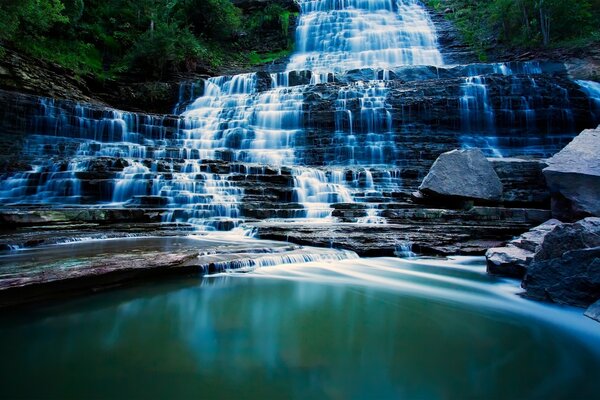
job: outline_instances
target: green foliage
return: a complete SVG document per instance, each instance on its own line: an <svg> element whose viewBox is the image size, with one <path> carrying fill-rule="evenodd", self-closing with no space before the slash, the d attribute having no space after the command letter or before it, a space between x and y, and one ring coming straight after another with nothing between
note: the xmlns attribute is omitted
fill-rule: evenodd
<svg viewBox="0 0 600 400"><path fill-rule="evenodd" d="M79 74L91 74L101 76L103 74L101 53L91 44L77 41L71 42L67 42L50 38L42 38L23 45L29 49L29 53L34 56L43 59L52 61L74 71Z"/></svg>
<svg viewBox="0 0 600 400"><path fill-rule="evenodd" d="M600 28L600 0L429 0L428 4L439 11L449 8L452 12L449 16L463 35L466 42L472 46L484 58L486 50L498 44L523 47L546 45L560 46L570 43L587 43L596 39Z"/></svg>
<svg viewBox="0 0 600 400"><path fill-rule="evenodd" d="M182 28L174 23L161 23L157 24L151 29L142 34L135 43L133 47L126 57L127 64L134 68L138 68L156 76L161 77L167 67L170 66L175 69L185 68L186 63L193 63L195 59L206 55L207 50L191 32L188 28Z"/></svg>
<svg viewBox="0 0 600 400"><path fill-rule="evenodd" d="M246 17L245 23L245 27L249 32L254 32L266 29L281 29L283 33L287 33L289 26L289 20L291 13L276 3L271 3L264 10L252 14Z"/></svg>
<svg viewBox="0 0 600 400"><path fill-rule="evenodd" d="M280 53L278 49L289 48L287 33L291 16L290 12L277 5L269 5L263 10L244 15L230 0L0 0L0 57L4 47L12 47L37 57L55 62L80 74L92 74L100 78L126 73L142 74L147 77L163 77L165 73L193 71L200 65L204 68L217 67L227 62L248 63L249 58L270 59ZM275 46L263 40L265 31L279 31ZM248 56L255 50L268 54Z"/></svg>
<svg viewBox="0 0 600 400"><path fill-rule="evenodd" d="M0 4L0 37L0 41L8 41L15 40L18 33L25 36L36 37L45 33L54 25L60 23L66 23L69 21L68 17L62 14L64 6L60 0L3 0Z"/></svg>
<svg viewBox="0 0 600 400"><path fill-rule="evenodd" d="M217 39L226 39L232 36L241 26L241 11L232 4L230 0L189 0L183 4L183 12L191 22L195 33L200 34L208 38Z"/></svg>
<svg viewBox="0 0 600 400"><path fill-rule="evenodd" d="M289 48L280 51L265 53L260 54L254 51L248 54L248 60L251 65L259 65L273 62L273 61L289 56L293 52L293 48Z"/></svg>

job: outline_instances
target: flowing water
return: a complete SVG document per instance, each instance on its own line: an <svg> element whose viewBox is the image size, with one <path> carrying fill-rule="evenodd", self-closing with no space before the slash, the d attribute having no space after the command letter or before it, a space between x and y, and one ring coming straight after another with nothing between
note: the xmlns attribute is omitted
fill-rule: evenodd
<svg viewBox="0 0 600 400"><path fill-rule="evenodd" d="M5 398L318 398L337 399L560 398L595 399L600 387L596 372L600 369L600 332L596 323L582 316L580 311L520 299L516 282L500 280L487 276L481 258L458 258L447 260L406 260L383 258L287 265L258 269L248 274L223 274L201 278L193 277L98 294L87 298L0 315L0 340L4 344L0 364L0 381Z"/></svg>
<svg viewBox="0 0 600 400"><path fill-rule="evenodd" d="M600 122L600 87L597 83L554 78L555 67L533 63L446 65L431 18L417 0L301 0L295 50L285 72L243 74L182 83L174 116L144 115L42 98L24 125L23 159L31 164L31 171L5 172L0 178L0 203L9 207L62 207L149 208L166 223L185 222L205 231L231 230L234 234L169 239L149 238L92 242L9 252L0 256L0 273L5 277L76 267L111 255L202 249L203 242L244 244L257 254L234 263L222 262L221 255L210 255L215 270L241 266L247 273L183 278L0 314L0 385L6 398L330 398L335 399L396 398L594 398L599 391L600 335L597 323L583 317L580 310L535 303L519 297L516 283L487 276L482 259L460 258L441 260L415 258L410 240L397 240L397 258L358 259L354 253L325 249L288 249L289 244L247 240L241 227L256 202L268 218L290 218L321 224L335 221L332 203L364 203L357 225L386 223L379 204L396 201L394 195L410 189L444 148L477 147L496 157L518 155L549 156L572 138L578 126ZM433 104L440 98L455 112L453 124L440 128L448 113Z"/></svg>
<svg viewBox="0 0 600 400"><path fill-rule="evenodd" d="M329 73L372 67L379 69L389 69L403 65L442 65L442 57L437 45L434 27L424 9L414 0L381 0L377 1L365 0L328 0L324 1L302 0L298 2L302 10L296 33L296 50L288 66L288 71L299 70L313 70L313 83L327 81Z"/></svg>
<svg viewBox="0 0 600 400"><path fill-rule="evenodd" d="M550 156L570 140L576 130L572 96L589 99L588 120L600 122L597 83L587 82L548 84L547 79L557 68L538 63L476 64L456 67L445 65L434 24L420 2L413 0L301 0L294 52L284 72L269 74L260 72L210 78L196 82L182 82L174 112L177 116L143 115L42 98L26 124L23 156L31 165L31 171L9 172L0 175L0 204L16 206L157 207L165 223L184 222L206 231L236 229L248 219L244 204L254 201L277 202L270 217L307 218L332 221L332 203L368 203L368 215L358 223L383 223L374 202L394 202L394 192L415 190L401 178L404 170L420 179L439 152L456 147L479 147L490 156L500 157L517 155ZM402 82L434 81L446 76L459 80L457 91L445 93L449 107L455 103L456 123L446 127L453 133L438 129L440 116L431 119L429 105L410 104L424 95L408 87L407 104L393 106L394 88ZM289 185L285 194L281 188L271 193L258 194L250 182L269 182L270 174ZM325 122L309 110L313 103L324 104L331 101L331 111ZM509 85L498 83L498 77L511 80ZM327 92L333 82L344 83ZM547 92L552 92L553 103L548 104ZM429 89L433 100L438 93Z"/></svg>

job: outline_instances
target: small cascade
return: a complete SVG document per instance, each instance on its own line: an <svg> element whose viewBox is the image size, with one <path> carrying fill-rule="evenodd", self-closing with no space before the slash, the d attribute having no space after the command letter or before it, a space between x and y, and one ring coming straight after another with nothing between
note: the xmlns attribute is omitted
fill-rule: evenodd
<svg viewBox="0 0 600 400"><path fill-rule="evenodd" d="M387 220L383 217L379 215L378 214L379 210L375 208L371 205L368 206L370 207L366 209L367 214L365 217L361 217L357 219L357 223L360 224L387 224Z"/></svg>
<svg viewBox="0 0 600 400"><path fill-rule="evenodd" d="M467 132L480 132L493 133L495 129L495 115L490 103L485 77L479 76L472 76L465 78L465 82L461 88L460 108L462 129Z"/></svg>
<svg viewBox="0 0 600 400"><path fill-rule="evenodd" d="M592 81L579 80L575 82L580 85L583 91L588 95L590 103L590 108L596 120L600 122L600 83Z"/></svg>
<svg viewBox="0 0 600 400"><path fill-rule="evenodd" d="M150 169L142 164L138 161L132 161L130 165L124 168L117 176L113 193L113 202L118 203L122 203L128 201L136 196L145 196L149 194L149 179L151 179L151 173Z"/></svg>
<svg viewBox="0 0 600 400"><path fill-rule="evenodd" d="M306 210L306 218L326 218L331 217L332 211L331 204L336 203L349 203L354 202L350 193L344 186L341 180L340 174L328 174L321 170L313 168L294 168L292 172L294 176L294 201L303 205Z"/></svg>
<svg viewBox="0 0 600 400"><path fill-rule="evenodd" d="M187 222L207 230L230 230L239 226L240 220L239 203L244 191L239 188L225 176L209 172L192 175L188 172L174 174L173 180L163 185L159 190L160 195L169 198L169 207L176 207L178 211L167 213L166 222Z"/></svg>
<svg viewBox="0 0 600 400"><path fill-rule="evenodd" d="M412 242L408 240L401 240L403 241L398 241L396 248L395 255L400 258L408 258L408 259L417 257L417 254L412 251Z"/></svg>
<svg viewBox="0 0 600 400"><path fill-rule="evenodd" d="M31 172L18 173L8 179L4 179L0 180L0 203L13 204L53 204L57 203L66 204L77 204L81 203L81 184L77 174L86 171L86 166L85 162L72 161L70 162L49 162L35 167Z"/></svg>
<svg viewBox="0 0 600 400"><path fill-rule="evenodd" d="M552 83L550 89L552 98L558 101L547 107L547 95L538 86L536 77L544 72L540 63L534 62L504 64L478 64L468 66L467 71L469 75L461 87L461 98L459 102L462 130L461 143L464 148L479 147L491 157L500 157L512 154L514 148L520 149L518 154L530 154L544 157L553 154L544 147L556 147L564 133L574 131L574 121L568 89ZM509 78L510 84L503 86L496 86L494 74ZM490 93L490 85L494 83L494 93ZM543 116L537 114L541 109Z"/></svg>
<svg viewBox="0 0 600 400"><path fill-rule="evenodd" d="M345 260L358 259L358 255L354 252L346 250L335 250L323 248L300 248L289 251L271 254L267 254L252 258L242 258L238 260L233 260L215 261L210 263L210 267L213 272L235 272L253 270L257 268L270 267L292 264L301 264L313 262L329 262Z"/></svg>
<svg viewBox="0 0 600 400"><path fill-rule="evenodd" d="M503 157L497 142L497 136L495 135L496 119L495 113L491 105L487 87L485 77L481 76L470 76L465 78L465 82L461 87L461 96L459 100L459 107L461 118L461 127L465 134L461 137L462 147L467 148L476 147L494 157ZM506 68L498 67L498 71L508 72Z"/></svg>
<svg viewBox="0 0 600 400"><path fill-rule="evenodd" d="M340 90L336 104L336 139L337 145L335 162L342 165L355 164L366 164L371 165L392 163L395 149L392 126L392 118L389 105L386 105L386 99L389 90L384 81L378 81L364 82L360 81Z"/></svg>

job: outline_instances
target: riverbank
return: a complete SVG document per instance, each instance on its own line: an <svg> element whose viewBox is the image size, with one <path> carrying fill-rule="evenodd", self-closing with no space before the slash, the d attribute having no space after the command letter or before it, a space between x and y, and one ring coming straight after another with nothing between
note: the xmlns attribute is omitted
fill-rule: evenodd
<svg viewBox="0 0 600 400"><path fill-rule="evenodd" d="M200 276L227 271L247 271L251 269L295 262L328 261L358 257L350 252L297 246L282 242L260 241L244 237L243 233L215 233L208 235L185 235L180 231L163 231L162 236L142 235L136 236L129 231L124 233L104 231L103 237L86 237L54 238L54 244L40 243L32 248L22 248L0 253L0 309L35 304L41 304L58 299L69 298L130 285L139 285L145 282L179 276ZM60 231L63 235L70 231L65 227Z"/></svg>

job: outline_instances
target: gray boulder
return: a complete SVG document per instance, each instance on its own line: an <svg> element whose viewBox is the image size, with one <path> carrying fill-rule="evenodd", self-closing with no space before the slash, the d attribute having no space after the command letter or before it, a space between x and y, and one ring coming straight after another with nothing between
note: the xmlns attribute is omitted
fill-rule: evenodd
<svg viewBox="0 0 600 400"><path fill-rule="evenodd" d="M478 200L500 200L503 190L502 184L497 174L490 163L479 149L469 149L465 150L455 150L441 154L432 166L419 188L420 192L427 196L441 197L454 197Z"/></svg>
<svg viewBox="0 0 600 400"><path fill-rule="evenodd" d="M586 316L599 322L600 322L600 300L598 300L590 306L587 309L584 314Z"/></svg>
<svg viewBox="0 0 600 400"><path fill-rule="evenodd" d="M516 278L523 278L527 270L535 255L540 248L545 236L562 222L552 219L534 228L508 243L505 247L491 248L486 253L487 271L491 274L511 277Z"/></svg>
<svg viewBox="0 0 600 400"><path fill-rule="evenodd" d="M575 223L558 225L545 235L542 243L528 267L522 286L527 290L527 296L538 299L584 307L596 301L600 296L600 218L587 218Z"/></svg>
<svg viewBox="0 0 600 400"><path fill-rule="evenodd" d="M552 195L552 206L553 216L562 220L571 221L588 216L600 216L600 128L593 130L585 130L575 138L562 150L547 161L548 167L543 172Z"/></svg>

